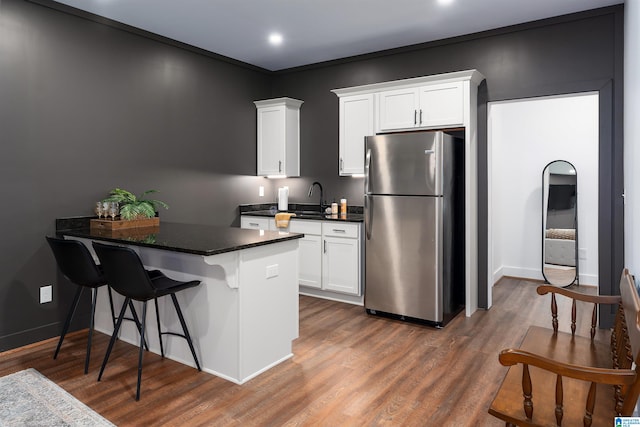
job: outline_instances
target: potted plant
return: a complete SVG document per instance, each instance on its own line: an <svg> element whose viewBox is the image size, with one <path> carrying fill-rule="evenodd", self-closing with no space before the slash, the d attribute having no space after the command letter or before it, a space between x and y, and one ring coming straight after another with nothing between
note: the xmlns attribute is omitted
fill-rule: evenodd
<svg viewBox="0 0 640 427"><path fill-rule="evenodd" d="M116 188L110 191L110 196L102 201L105 202L118 202L120 209L120 218L124 220L128 220L152 218L156 216L156 207L162 207L168 210L169 206L165 202L158 200L145 198L149 194L156 193L158 190L147 190L138 197L126 190Z"/></svg>

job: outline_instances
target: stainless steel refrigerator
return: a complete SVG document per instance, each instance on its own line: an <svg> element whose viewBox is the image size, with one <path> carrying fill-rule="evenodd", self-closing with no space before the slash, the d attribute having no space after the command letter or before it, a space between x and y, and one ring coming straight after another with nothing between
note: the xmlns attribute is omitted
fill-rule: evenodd
<svg viewBox="0 0 640 427"><path fill-rule="evenodd" d="M368 313L390 316L404 320L424 322L437 327L443 326L464 307L464 233L464 141L456 136L440 131L389 134L366 137L365 148L365 307Z"/></svg>

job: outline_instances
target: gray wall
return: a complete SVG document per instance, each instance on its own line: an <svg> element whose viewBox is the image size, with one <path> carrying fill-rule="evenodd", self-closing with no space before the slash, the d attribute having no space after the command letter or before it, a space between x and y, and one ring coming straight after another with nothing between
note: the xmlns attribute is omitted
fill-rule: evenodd
<svg viewBox="0 0 640 427"><path fill-rule="evenodd" d="M236 222L237 204L253 201L262 178L255 177L255 109L252 100L270 97L270 74L219 60L21 0L1 0L0 5L0 189L1 202L0 219L4 233L0 242L0 350L58 335L74 288L64 281L54 288L54 302L39 305L39 286L58 282L54 260L43 237L54 232L54 218L92 214L94 202L105 197L110 188L121 187L138 193L148 189L159 189L158 198L167 202L171 209L160 212L161 220L226 225Z"/></svg>
<svg viewBox="0 0 640 427"><path fill-rule="evenodd" d="M483 72L488 82L481 87L479 107L480 137L479 191L481 208L479 223L486 226L486 101L587 90L601 90L600 236L601 253L600 276L604 281L622 268L621 206L608 195L622 193L621 161L622 157L621 117L622 99L622 7L615 7L466 37L274 73L177 47L171 44L21 0L0 1L0 191L3 206L0 217L5 233L0 244L0 351L57 335L74 288L57 276L54 262L44 241L44 235L53 233L55 217L91 214L92 205L116 185L137 192L153 188L172 208L161 212L162 220L224 225L237 224L237 204L275 200L276 187L289 184L291 202L315 202L305 196L312 181L321 181L328 201L346 196L351 204L362 204L362 179L338 177L338 100L329 89L473 68ZM305 100L301 112L301 178L271 181L255 177L255 110L252 100L284 95ZM38 304L39 287L54 282L54 303ZM480 279L486 278L486 227L480 241ZM266 186L267 198L257 197L258 185ZM74 327L86 326L86 309L77 323ZM46 5L55 5L47 0L37 0Z"/></svg>

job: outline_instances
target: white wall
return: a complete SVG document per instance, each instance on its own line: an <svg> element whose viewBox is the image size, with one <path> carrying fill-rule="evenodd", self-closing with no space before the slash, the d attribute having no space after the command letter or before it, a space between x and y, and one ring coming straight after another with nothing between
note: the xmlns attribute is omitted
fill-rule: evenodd
<svg viewBox="0 0 640 427"><path fill-rule="evenodd" d="M640 0L626 0L625 8L624 85L624 160L625 204L625 265L637 278L640 274L640 225L638 224L640 212L640 110Z"/></svg>
<svg viewBox="0 0 640 427"><path fill-rule="evenodd" d="M597 285L598 278L598 92L542 97L489 103L488 115L489 201L489 283L494 283L504 275L542 280L542 170L552 160L566 160L575 166L578 177L578 231L581 256L587 258L579 260L580 283Z"/></svg>

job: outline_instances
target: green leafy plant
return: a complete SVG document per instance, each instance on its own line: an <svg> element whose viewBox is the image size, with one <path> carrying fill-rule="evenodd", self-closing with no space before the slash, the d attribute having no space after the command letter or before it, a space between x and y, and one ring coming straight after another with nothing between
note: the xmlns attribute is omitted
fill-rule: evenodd
<svg viewBox="0 0 640 427"><path fill-rule="evenodd" d="M138 197L137 197L132 193L122 189L116 188L110 191L110 196L103 200L103 202L117 202L120 207L120 215L121 219L128 220L146 218L151 218L155 216L157 207L162 207L168 210L169 206L165 202L158 200L146 198L146 195L158 192L157 190L147 190Z"/></svg>

